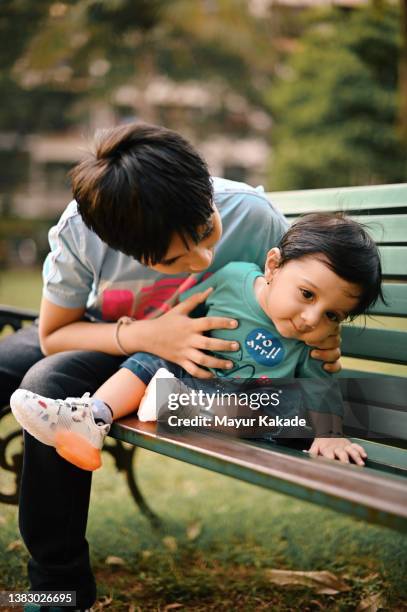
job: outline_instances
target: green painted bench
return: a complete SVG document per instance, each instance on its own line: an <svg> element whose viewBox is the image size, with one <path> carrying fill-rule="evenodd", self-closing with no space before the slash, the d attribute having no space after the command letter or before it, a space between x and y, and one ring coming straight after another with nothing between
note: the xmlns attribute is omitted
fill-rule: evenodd
<svg viewBox="0 0 407 612"><path fill-rule="evenodd" d="M268 194L271 201L284 212L290 221L302 213L319 210L342 210L367 224L380 246L384 268L386 304L378 304L373 311L374 319L368 320L366 329L363 321L357 321L343 328L343 369L341 381L345 402L345 433L365 446L369 456L365 469L320 458L312 459L302 452L301 448L250 441L215 434L191 433L173 436L158 434L154 423L141 423L134 415L117 421L112 428L111 435L116 444L106 449L114 455L119 468L125 470L134 498L155 526L160 521L149 508L137 487L132 468L134 449L140 447L223 474L330 508L363 520L407 532L407 335L407 184L367 187L285 192ZM23 313L5 308L0 316L0 326L13 318L16 325L24 318ZM25 313L25 318L32 319L34 313ZM0 465L3 460L0 438ZM130 443L130 447L123 446L122 442Z"/></svg>

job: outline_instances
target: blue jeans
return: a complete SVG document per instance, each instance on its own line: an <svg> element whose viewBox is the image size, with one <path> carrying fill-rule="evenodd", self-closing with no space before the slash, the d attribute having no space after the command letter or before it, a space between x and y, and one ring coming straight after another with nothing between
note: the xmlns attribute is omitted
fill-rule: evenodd
<svg viewBox="0 0 407 612"><path fill-rule="evenodd" d="M164 368L171 372L175 377L180 379L188 377L191 377L182 367L176 364L149 353L141 352L137 352L123 362L120 367L128 369L147 385L148 385L154 375L160 368Z"/></svg>
<svg viewBox="0 0 407 612"><path fill-rule="evenodd" d="M201 390L212 393L217 391L227 393L233 392L238 393L243 392L248 395L258 395L259 391L270 392L277 389L275 380L265 385L249 379L240 379L225 377L210 379L202 379L194 378L180 366L150 353L138 352L129 357L120 367L128 369L147 385L158 370L164 368L171 372L176 378L183 380L190 389ZM302 395L298 389L291 385L292 388L285 388L284 395L284 401L279 408L270 406L263 408L260 412L274 416L288 417L302 414ZM247 431L242 437L258 437L274 441L274 437L268 433L255 432L250 436ZM296 430L289 431L289 437L294 437ZM275 430L273 435L279 435L281 431Z"/></svg>

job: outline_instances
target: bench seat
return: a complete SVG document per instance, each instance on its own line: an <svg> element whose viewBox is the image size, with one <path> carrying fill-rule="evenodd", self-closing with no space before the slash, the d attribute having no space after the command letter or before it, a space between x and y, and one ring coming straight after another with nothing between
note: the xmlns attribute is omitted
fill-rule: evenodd
<svg viewBox="0 0 407 612"><path fill-rule="evenodd" d="M157 433L155 423L140 422L136 417L126 417L114 423L111 434L116 438L145 449L254 484L331 508L364 520L407 532L407 450L366 441L354 440L364 444L369 455L367 465L363 468L353 465L345 465L322 458L312 459L300 450L270 443L247 441L213 432L209 434L190 432L169 435Z"/></svg>

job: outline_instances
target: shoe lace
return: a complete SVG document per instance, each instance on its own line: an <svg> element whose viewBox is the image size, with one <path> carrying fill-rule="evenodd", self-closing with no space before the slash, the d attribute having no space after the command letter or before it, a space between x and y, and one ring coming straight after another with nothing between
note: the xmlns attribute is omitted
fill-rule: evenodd
<svg viewBox="0 0 407 612"><path fill-rule="evenodd" d="M85 392L81 398L75 397L68 397L64 400L57 400L58 405L67 405L72 411L76 411L79 407L89 407L90 392Z"/></svg>

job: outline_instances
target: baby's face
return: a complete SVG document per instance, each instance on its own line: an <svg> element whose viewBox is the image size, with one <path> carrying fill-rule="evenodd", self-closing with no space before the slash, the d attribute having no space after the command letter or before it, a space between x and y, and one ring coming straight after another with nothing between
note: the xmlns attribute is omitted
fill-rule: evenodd
<svg viewBox="0 0 407 612"><path fill-rule="evenodd" d="M357 306L360 292L360 287L342 279L329 268L322 256L307 256L300 259L292 260L280 267L266 271L266 278L271 284L264 285L260 293L256 290L260 304L265 312L272 320L280 334L284 337L297 339L306 342L316 342L323 339L337 331L339 323L347 318L350 312Z"/></svg>

